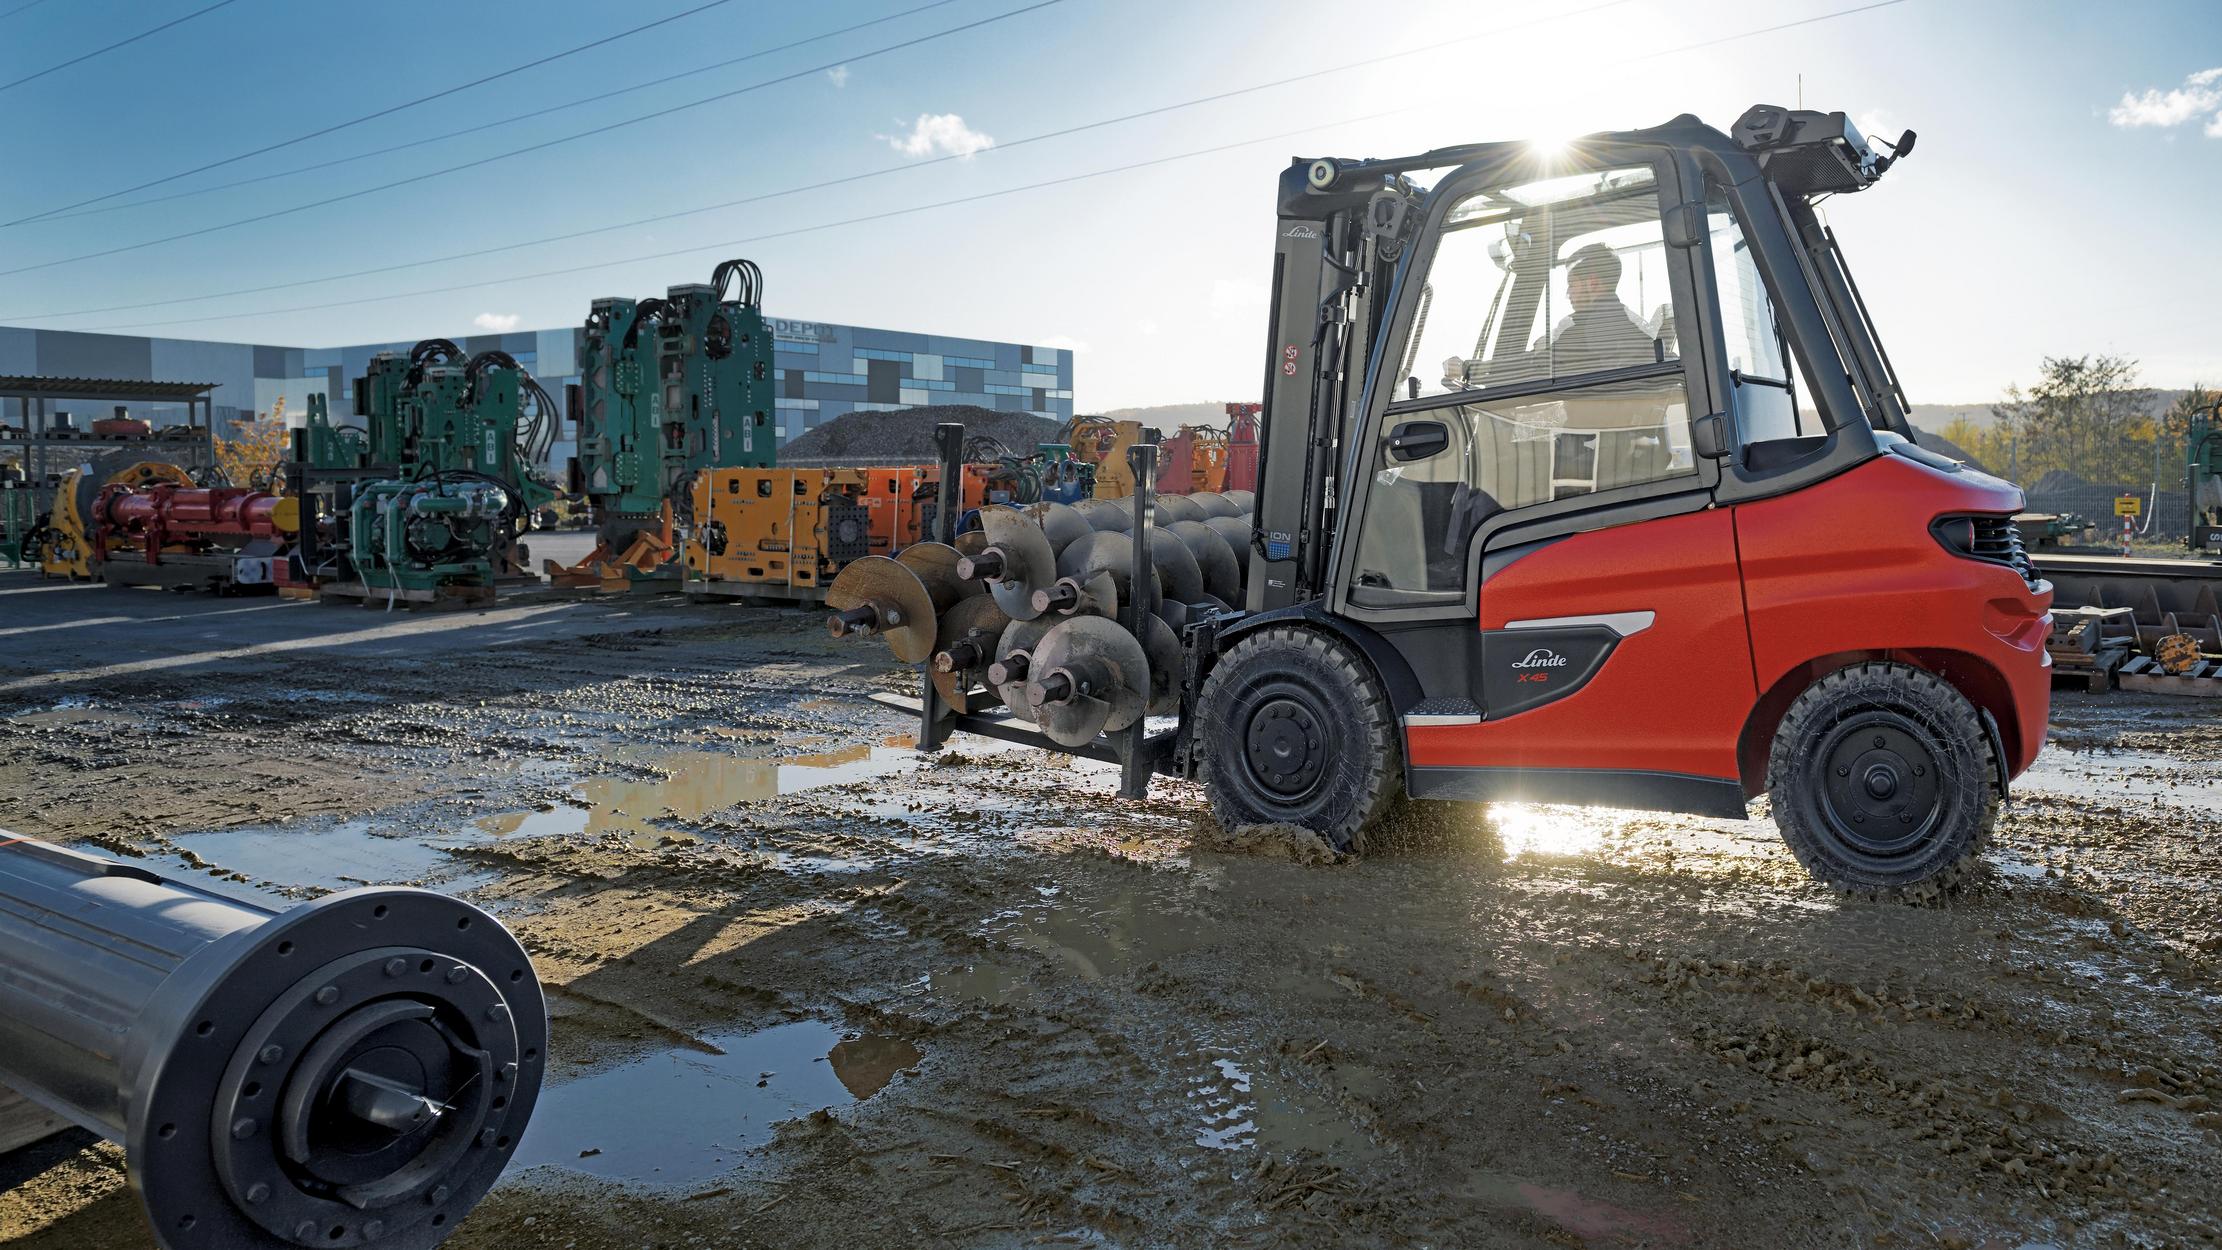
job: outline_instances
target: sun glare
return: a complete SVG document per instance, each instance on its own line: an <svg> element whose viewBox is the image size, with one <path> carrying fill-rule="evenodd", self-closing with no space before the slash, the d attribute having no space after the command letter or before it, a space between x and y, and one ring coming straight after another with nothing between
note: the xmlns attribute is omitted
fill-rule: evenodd
<svg viewBox="0 0 2222 1250"><path fill-rule="evenodd" d="M1597 851L1603 844L1605 825L1595 813L1572 807L1501 803L1490 806L1490 814L1508 859L1530 854L1545 856L1581 855Z"/></svg>

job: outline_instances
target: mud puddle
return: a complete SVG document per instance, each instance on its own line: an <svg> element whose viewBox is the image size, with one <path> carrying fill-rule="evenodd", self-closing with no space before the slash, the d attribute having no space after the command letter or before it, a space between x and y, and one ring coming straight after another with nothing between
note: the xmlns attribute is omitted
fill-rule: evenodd
<svg viewBox="0 0 2222 1250"><path fill-rule="evenodd" d="M420 834L387 831L386 822L358 819L322 826L306 824L238 828L180 835L173 838L186 867L244 876L251 884L275 888L280 896L296 894L302 886L334 890L366 885L436 886L449 892L463 892L493 880L495 873L470 869L449 857L448 848L476 840L468 837L429 838Z"/></svg>
<svg viewBox="0 0 2222 1250"><path fill-rule="evenodd" d="M860 744L826 752L778 757L739 756L706 751L685 751L654 756L642 765L664 775L646 779L592 778L574 784L564 802L537 809L486 816L474 823L480 831L500 838L615 834L642 849L699 839L664 825L666 821L699 822L729 807L763 802L812 789L884 777L916 765L918 756L906 750Z"/></svg>
<svg viewBox="0 0 2222 1250"><path fill-rule="evenodd" d="M742 1155L769 1140L778 1124L826 1108L845 1106L871 1097L924 1058L917 1046L897 1038L854 1034L822 1021L807 1020L705 1039L711 1049L681 1048L658 1053L546 1090L509 1169L512 1175L531 1168L553 1167L608 1179L659 1186L685 1185L721 1175L738 1167Z"/></svg>
<svg viewBox="0 0 2222 1250"><path fill-rule="evenodd" d="M2092 749L2047 745L2030 769L2013 783L2016 792L2038 792L2072 797L2163 798L2222 812L2222 766L2133 749Z"/></svg>

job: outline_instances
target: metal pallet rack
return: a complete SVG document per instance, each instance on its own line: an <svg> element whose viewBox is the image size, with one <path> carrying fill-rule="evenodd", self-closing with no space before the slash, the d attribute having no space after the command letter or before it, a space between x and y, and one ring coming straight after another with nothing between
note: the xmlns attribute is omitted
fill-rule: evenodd
<svg viewBox="0 0 2222 1250"><path fill-rule="evenodd" d="M94 456L120 449L160 450L162 457L189 469L215 466L212 393L219 383L9 375L0 377L0 450L19 449L25 482L37 486ZM57 402L97 404L184 404L185 425L160 427L152 437L93 436L88 429L59 434L53 424Z"/></svg>

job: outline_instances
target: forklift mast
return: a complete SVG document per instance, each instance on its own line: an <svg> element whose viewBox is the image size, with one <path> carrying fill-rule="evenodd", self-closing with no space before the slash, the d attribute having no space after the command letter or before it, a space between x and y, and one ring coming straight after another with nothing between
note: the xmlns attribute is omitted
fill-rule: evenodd
<svg viewBox="0 0 2222 1250"><path fill-rule="evenodd" d="M1379 330L1385 292L1408 242L1407 224L1423 195L1398 173L1380 175L1369 184L1336 191L1338 162L1324 159L1297 162L1281 176L1258 459L1256 533L1246 607L1255 613L1317 598L1323 590L1336 506L1337 455L1346 442L1365 387L1364 363Z"/></svg>

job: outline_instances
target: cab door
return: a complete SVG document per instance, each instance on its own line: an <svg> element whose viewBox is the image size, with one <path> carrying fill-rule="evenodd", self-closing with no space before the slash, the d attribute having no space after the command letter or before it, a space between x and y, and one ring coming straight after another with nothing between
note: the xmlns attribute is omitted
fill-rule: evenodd
<svg viewBox="0 0 2222 1250"><path fill-rule="evenodd" d="M1351 521L1338 535L1334 610L1375 630L1406 658L1423 696L1403 713L1409 789L1415 796L1568 800L1742 814L1734 745L1754 695L1733 524L1711 501L1719 467L1703 450L1691 416L1712 411L1702 339L1710 328L1697 214L1683 207L1684 170L1662 149L1596 144L1573 162L1501 161L1456 173L1431 200L1425 235L1400 281L1381 359L1402 365L1377 383L1352 463Z"/></svg>

